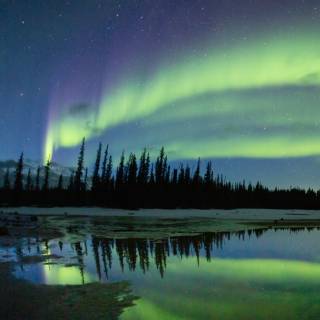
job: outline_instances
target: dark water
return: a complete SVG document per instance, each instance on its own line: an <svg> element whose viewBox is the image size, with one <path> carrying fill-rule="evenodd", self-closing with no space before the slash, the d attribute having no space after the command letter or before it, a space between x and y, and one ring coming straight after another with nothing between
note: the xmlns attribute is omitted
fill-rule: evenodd
<svg viewBox="0 0 320 320"><path fill-rule="evenodd" d="M134 236L125 237L126 231L122 224L119 228L119 238L115 227L110 237L109 232L95 234L88 231L54 240L44 241L34 238L23 238L13 245L0 248L0 259L16 261L15 275L36 283L53 284L79 284L97 281L106 282L129 281L135 295L139 296L135 306L126 309L122 315L124 319L320 319L320 231L316 228L264 228L260 229L246 228L242 231L230 232L207 231L198 233L182 234L183 230L170 230L170 234L146 237L144 230L135 230ZM32 263L34 256L45 257L42 262ZM130 225L125 227L130 231Z"/></svg>

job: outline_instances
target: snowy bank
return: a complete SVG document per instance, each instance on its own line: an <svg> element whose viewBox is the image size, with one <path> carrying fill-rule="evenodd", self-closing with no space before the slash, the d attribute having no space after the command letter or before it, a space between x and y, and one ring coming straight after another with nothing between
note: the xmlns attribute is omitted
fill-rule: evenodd
<svg viewBox="0 0 320 320"><path fill-rule="evenodd" d="M255 220L274 220L278 219L291 220L320 220L320 211L316 210L286 210L264 209L239 209L229 210L211 209L207 210L193 209L146 209L134 210L118 209L95 207L52 207L48 208L30 207L10 207L8 208L1 208L0 212L9 213L16 212L20 214L36 215L41 216L54 216L58 215L79 216L117 217L128 217L132 216L137 217L146 217L169 219L200 218L212 218L224 220Z"/></svg>

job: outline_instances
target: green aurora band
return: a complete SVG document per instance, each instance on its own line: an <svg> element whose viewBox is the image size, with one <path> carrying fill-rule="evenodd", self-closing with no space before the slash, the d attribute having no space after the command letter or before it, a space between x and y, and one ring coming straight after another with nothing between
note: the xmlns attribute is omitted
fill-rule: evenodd
<svg viewBox="0 0 320 320"><path fill-rule="evenodd" d="M211 48L205 56L193 54L161 63L157 71L145 78L142 74L127 74L124 81L102 98L99 106L76 115L65 112L49 123L44 146L44 160L53 154L54 150L61 147L73 147L79 144L84 136L89 139L99 136L108 129L135 121L146 121L146 127L158 124L165 126L175 121L188 121L192 122L196 119L205 119L205 124L194 125L189 137L179 138L179 127L170 132L171 138L162 142L175 158L218 157L295 157L316 155L320 154L320 146L317 131L320 113L318 102L318 87L320 83L320 44L317 34L309 30L295 34L285 33L267 37L252 41L243 41L228 47ZM298 91L298 96L281 93L282 88L290 88L294 93ZM207 129L202 136L195 138L194 130L203 130L203 125ZM218 139L210 131L223 126ZM251 134L250 129L254 125L259 134ZM248 93L261 93L252 98ZM271 94L263 95L266 89L270 90ZM278 91L276 95L272 94L273 90ZM230 126L236 130L228 130ZM189 150L192 143L193 149Z"/></svg>

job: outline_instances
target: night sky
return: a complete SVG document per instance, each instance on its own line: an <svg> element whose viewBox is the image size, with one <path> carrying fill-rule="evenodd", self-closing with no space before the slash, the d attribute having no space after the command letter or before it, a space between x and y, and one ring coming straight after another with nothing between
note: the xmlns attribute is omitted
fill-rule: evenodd
<svg viewBox="0 0 320 320"><path fill-rule="evenodd" d="M84 0L72 1L0 0L0 159L17 158L22 150L28 158L44 160L50 155L56 162L67 165L75 162L81 140L85 135L87 142L87 164L92 164L98 142L109 143L111 151L116 158L122 150L140 152L145 145L153 156L164 145L170 159L176 162L187 160L191 163L198 157L214 160L216 171L233 180L260 180L268 185L313 187L320 188L320 40L320 1L272 0L192 0L106 1Z"/></svg>

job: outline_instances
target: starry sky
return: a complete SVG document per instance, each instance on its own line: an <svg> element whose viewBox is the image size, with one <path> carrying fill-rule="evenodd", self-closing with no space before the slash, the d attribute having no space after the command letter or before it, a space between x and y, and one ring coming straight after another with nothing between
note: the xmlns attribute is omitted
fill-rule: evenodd
<svg viewBox="0 0 320 320"><path fill-rule="evenodd" d="M0 159L16 158L22 150L28 158L44 160L49 157L61 164L68 165L74 163L82 138L87 138L87 165L93 163L98 142L109 143L111 151L117 158L122 150L140 152L145 145L153 156L164 145L169 157L174 162L187 161L192 164L198 158L213 159L217 173L222 173L232 180L261 181L270 186L283 186L320 187L320 98L319 94L320 74L320 1L294 0L158 0L107 0L55 1L0 0Z"/></svg>

